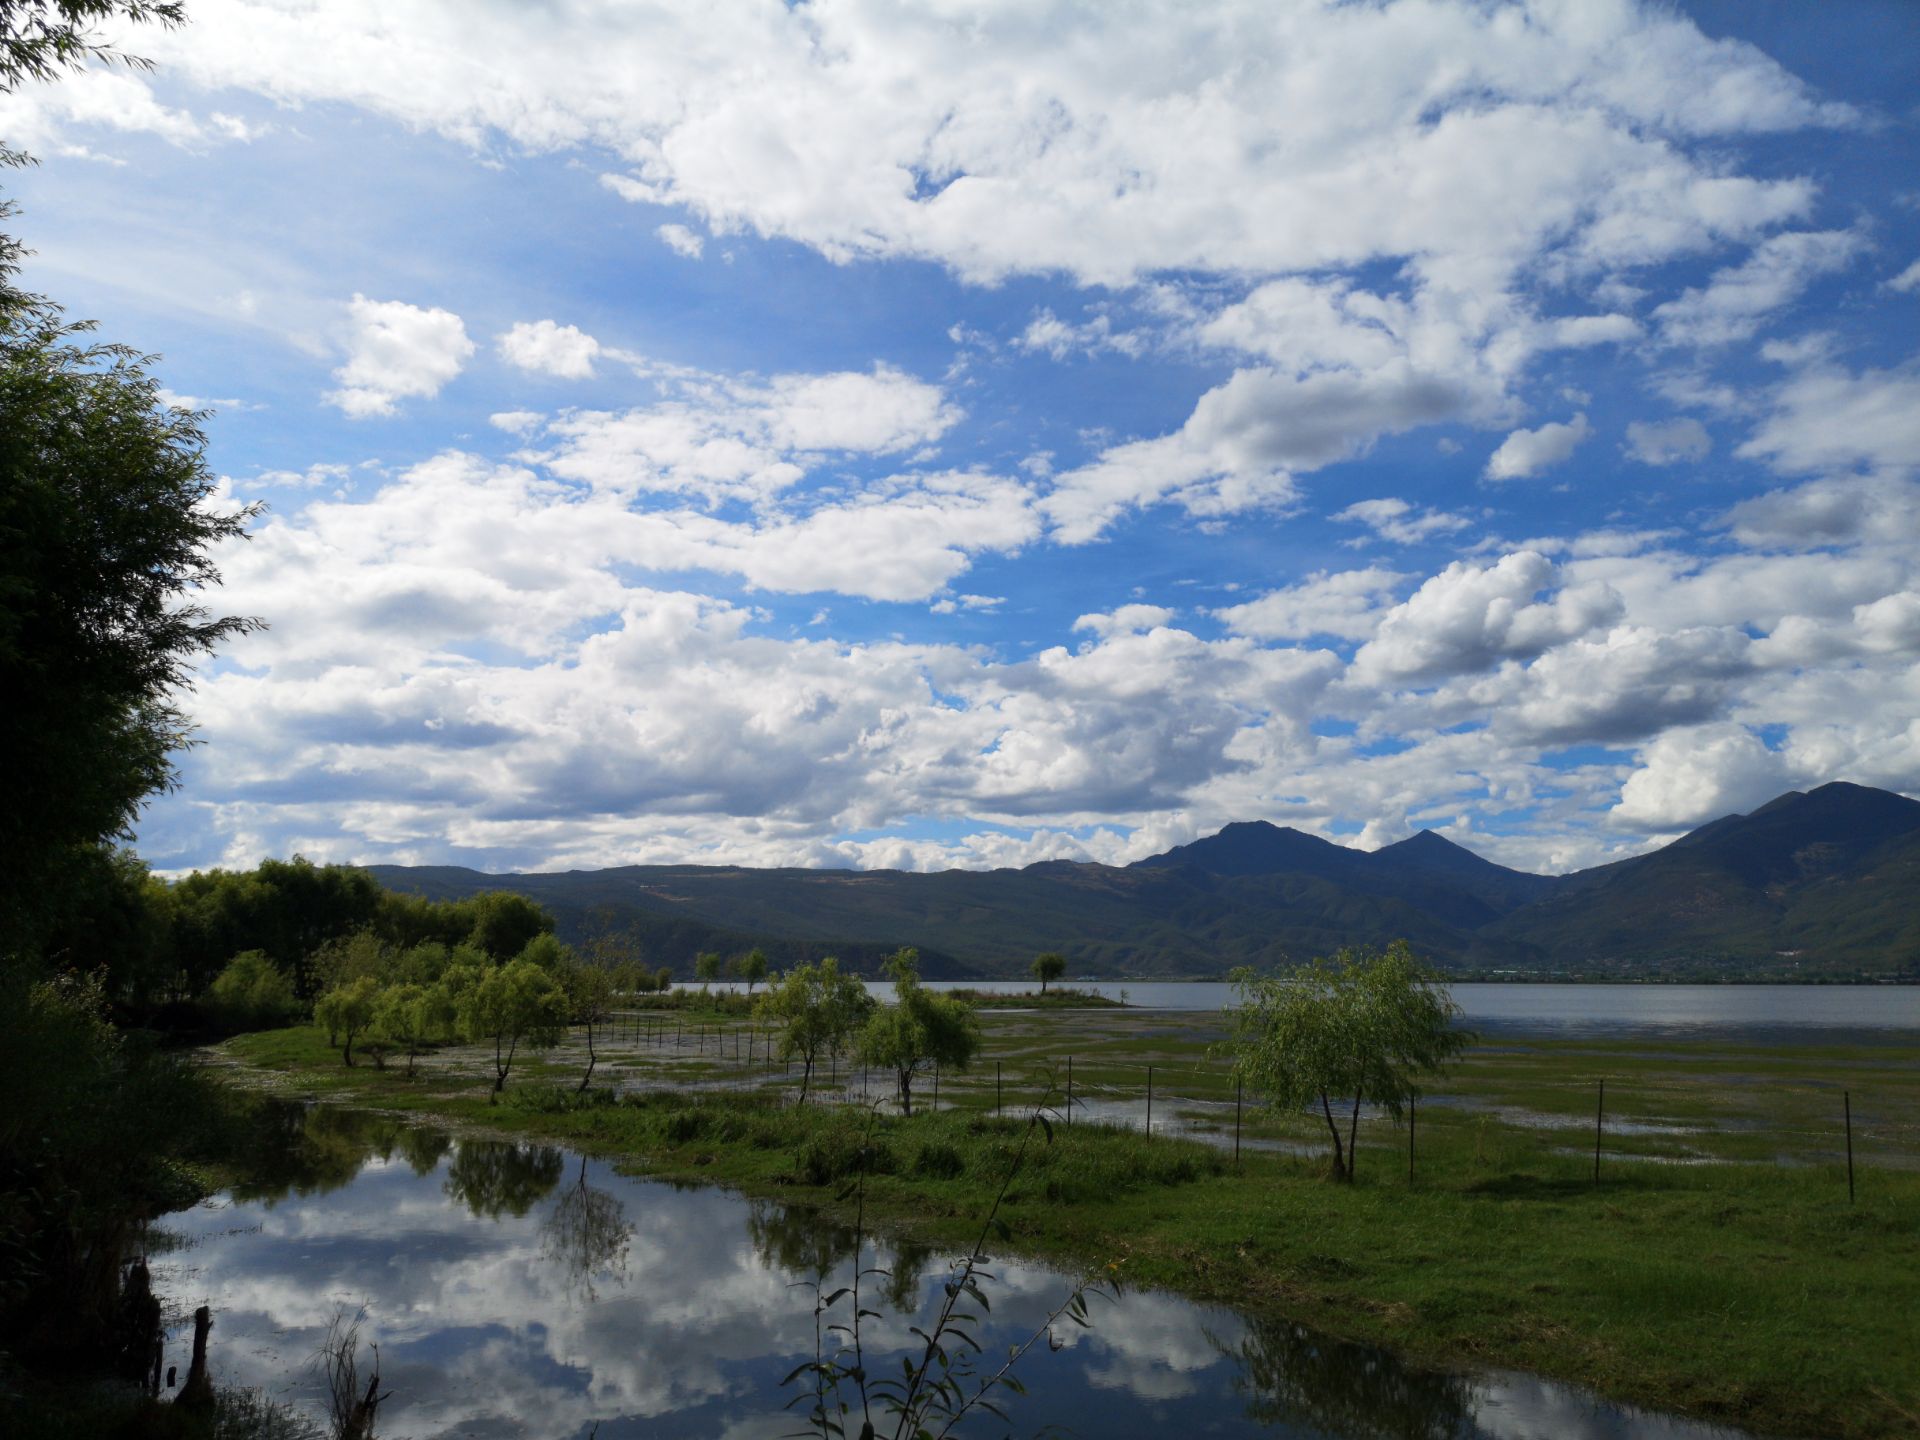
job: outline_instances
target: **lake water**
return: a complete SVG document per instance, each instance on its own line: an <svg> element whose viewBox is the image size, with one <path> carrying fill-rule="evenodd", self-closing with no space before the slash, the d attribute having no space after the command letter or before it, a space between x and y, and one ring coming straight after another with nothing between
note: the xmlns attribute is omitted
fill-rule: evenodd
<svg viewBox="0 0 1920 1440"><path fill-rule="evenodd" d="M775 1437L805 1429L780 1379L815 1353L811 1279L843 1285L855 1270L855 1237L813 1214L720 1191L632 1179L553 1147L466 1139L343 1110L279 1108L273 1127L285 1145L275 1176L164 1220L171 1243L155 1264L159 1288L184 1310L211 1304L215 1381L256 1386L319 1415L323 1396L314 1357L335 1314L364 1312L361 1338L380 1346L383 1437L603 1437ZM1460 1375L1410 1369L1385 1352L1151 1291L1092 1301L1092 1328L1057 1327L1058 1351L1041 1342L1019 1365L1027 1396L1006 1396L1008 1423L965 1424L959 1435L1033 1434L1052 1424L1079 1436L1258 1436L1352 1440L1626 1440L1725 1440L1740 1433L1609 1405L1582 1391L1513 1372ZM869 1365L897 1372L914 1320L928 1324L947 1273L944 1257L865 1246L859 1263L886 1265L893 1282L869 1280ZM1071 1283L1046 1266L1001 1263L986 1286L992 1318L975 1337L996 1357L1039 1327ZM185 1371L190 1333L174 1332L165 1361Z"/></svg>
<svg viewBox="0 0 1920 1440"><path fill-rule="evenodd" d="M1765 985L1493 983L1455 983L1449 989L1464 1011L1464 1023L1484 1032L1608 1036L1727 1037L1896 1041L1920 1038L1920 985ZM1203 1013L1218 1011L1234 1000L1233 987L1223 982L1069 981L1063 983L1147 1010ZM993 994L1021 995L1035 992L1032 981L928 982L935 989L965 988ZM879 999L891 998L891 984L870 980L868 990ZM743 989L723 982L714 989Z"/></svg>

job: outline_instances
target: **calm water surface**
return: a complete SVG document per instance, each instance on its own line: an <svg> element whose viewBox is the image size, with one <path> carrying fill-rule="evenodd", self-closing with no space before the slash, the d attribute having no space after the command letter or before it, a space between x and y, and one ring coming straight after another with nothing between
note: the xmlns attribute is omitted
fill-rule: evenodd
<svg viewBox="0 0 1920 1440"><path fill-rule="evenodd" d="M340 1110L284 1108L274 1128L290 1145L273 1178L166 1219L170 1246L155 1275L178 1306L213 1305L215 1379L260 1387L318 1414L322 1403L314 1355L335 1313L365 1309L362 1337L381 1346L384 1437L580 1437L681 1436L774 1437L803 1428L780 1378L813 1354L812 1298L802 1283L826 1274L845 1284L855 1265L854 1236L812 1214L719 1191L632 1179L551 1146L467 1140ZM1251 1436L1385 1440L1615 1440L1705 1440L1739 1433L1606 1405L1583 1392L1515 1373L1464 1376L1411 1370L1386 1353L1149 1291L1093 1303L1093 1329L1060 1329L1057 1353L1038 1346L1018 1371L1030 1394L1010 1399L1010 1422L965 1428L964 1435L1033 1434L1052 1424L1079 1436ZM897 1368L915 1316L926 1324L947 1271L943 1256L868 1246L860 1260L894 1272L874 1302L873 1342L881 1365ZM990 1354L1026 1336L1069 1289L1068 1278L1041 1265L999 1264L988 1288L992 1321L978 1336ZM175 1332L166 1359L185 1370L187 1334Z"/></svg>
<svg viewBox="0 0 1920 1440"><path fill-rule="evenodd" d="M1791 985L1565 984L1457 983L1450 987L1470 1026L1485 1030L1642 1035L1831 1031L1852 1033L1854 1039L1880 1035L1910 1038L1920 1030L1920 986L1870 985L1795 986ZM1071 982L1075 988L1090 989L1141 1008L1199 1012L1219 1010L1233 999L1232 986L1215 982ZM973 988L999 993L1031 993L1032 982L965 982Z"/></svg>

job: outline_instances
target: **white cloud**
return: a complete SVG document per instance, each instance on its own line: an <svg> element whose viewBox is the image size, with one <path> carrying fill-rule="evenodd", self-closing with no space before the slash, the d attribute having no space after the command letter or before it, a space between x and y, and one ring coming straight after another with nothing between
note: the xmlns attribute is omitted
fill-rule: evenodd
<svg viewBox="0 0 1920 1440"><path fill-rule="evenodd" d="M1735 504L1723 519L1740 543L1755 547L1797 549L1846 544L1868 539L1893 544L1920 542L1920 486L1908 480L1845 477L1811 481L1791 489L1773 491Z"/></svg>
<svg viewBox="0 0 1920 1440"><path fill-rule="evenodd" d="M704 251L704 237L687 226L676 223L666 223L657 227L655 232L659 239L671 249L686 258L699 259Z"/></svg>
<svg viewBox="0 0 1920 1440"><path fill-rule="evenodd" d="M1593 432L1583 412L1568 422L1551 422L1532 430L1520 429L1510 433L1489 459L1484 472L1486 478L1500 481L1526 478L1564 462Z"/></svg>
<svg viewBox="0 0 1920 1440"><path fill-rule="evenodd" d="M1920 368L1913 366L1853 373L1819 361L1783 383L1772 393L1772 411L1736 453L1743 458L1759 459L1786 473L1801 473L1859 468L1910 471L1920 467Z"/></svg>
<svg viewBox="0 0 1920 1440"><path fill-rule="evenodd" d="M1664 733L1639 753L1639 766L1623 785L1620 800L1609 813L1614 822L1631 829L1664 832L1688 829L1725 815L1749 811L1791 787L1791 777L1783 759L1743 726L1721 723Z"/></svg>
<svg viewBox="0 0 1920 1440"><path fill-rule="evenodd" d="M1885 282L1887 288L1904 293L1912 293L1920 290L1920 260L1916 260L1891 279Z"/></svg>
<svg viewBox="0 0 1920 1440"><path fill-rule="evenodd" d="M1364 524L1381 538L1404 545L1421 543L1435 536L1454 533L1471 523L1464 517L1431 509L1420 511L1408 501L1390 497L1357 502L1334 514L1331 519Z"/></svg>
<svg viewBox="0 0 1920 1440"><path fill-rule="evenodd" d="M1694 463L1704 459L1711 451L1712 443L1710 435L1699 421L1690 417L1677 417L1666 421L1632 421L1627 426L1625 452L1629 457L1646 465L1663 466L1681 462Z"/></svg>
<svg viewBox="0 0 1920 1440"><path fill-rule="evenodd" d="M534 322L519 322L498 337L498 352L503 359L524 370L570 379L590 379L594 375L593 361L603 352L600 342L572 325L562 326L549 318Z"/></svg>
<svg viewBox="0 0 1920 1440"><path fill-rule="evenodd" d="M1764 239L1743 264L1718 271L1705 288L1688 290L1682 296L1658 306L1652 313L1667 344L1702 346L1722 345L1752 337L1768 316L1796 298L1814 278L1844 267L1863 247L1862 237L1851 231L1789 232Z"/></svg>
<svg viewBox="0 0 1920 1440"><path fill-rule="evenodd" d="M443 309L418 307L399 301L377 302L356 293L349 307L351 329L348 362L333 373L343 388L328 393L325 398L353 418L393 415L400 399L434 396L459 373L475 350L459 316Z"/></svg>
<svg viewBox="0 0 1920 1440"><path fill-rule="evenodd" d="M1620 596L1602 582L1564 588L1549 601L1536 598L1558 578L1553 563L1534 551L1508 554L1489 567L1456 561L1421 585L1412 596L1386 613L1373 638L1357 652L1353 668L1360 678L1392 682L1419 681L1484 668L1503 657L1528 657L1617 619L1622 611Z"/></svg>
<svg viewBox="0 0 1920 1440"><path fill-rule="evenodd" d="M492 413L489 417L489 424L508 433L524 437L530 434L544 422L545 416L540 412L528 410L515 410Z"/></svg>
<svg viewBox="0 0 1920 1440"><path fill-rule="evenodd" d="M546 429L558 446L547 460L555 474L621 493L677 493L697 496L711 505L729 499L763 501L800 483L814 454L890 455L933 445L962 414L939 387L881 365L870 372L778 375L763 381L690 373L655 377L666 395L657 404L616 413L583 410L555 418Z"/></svg>
<svg viewBox="0 0 1920 1440"><path fill-rule="evenodd" d="M1014 343L1021 349L1046 353L1056 360L1077 352L1091 354L1109 350L1130 356L1139 356L1145 350L1147 341L1139 332L1117 330L1110 316L1101 312L1078 324L1062 320L1050 309L1043 309L1035 315Z"/></svg>
<svg viewBox="0 0 1920 1440"><path fill-rule="evenodd" d="M1092 631L1103 639L1164 627L1174 618L1175 612L1165 607L1137 603L1121 606L1111 612L1082 614L1073 623L1072 629Z"/></svg>
<svg viewBox="0 0 1920 1440"><path fill-rule="evenodd" d="M1363 639L1372 635L1385 611L1390 607L1394 590L1409 577L1403 573L1375 567L1333 573L1317 572L1297 584L1271 592L1253 601L1216 610L1215 615L1235 633L1266 639L1305 639L1319 634L1348 639Z"/></svg>

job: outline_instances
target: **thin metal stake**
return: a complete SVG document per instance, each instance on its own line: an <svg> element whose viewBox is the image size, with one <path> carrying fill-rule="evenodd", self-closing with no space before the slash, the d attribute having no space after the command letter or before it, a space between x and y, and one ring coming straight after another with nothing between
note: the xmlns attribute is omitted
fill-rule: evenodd
<svg viewBox="0 0 1920 1440"><path fill-rule="evenodd" d="M1067 1123L1071 1125L1073 1116L1073 1058L1069 1056L1067 1062Z"/></svg>
<svg viewBox="0 0 1920 1440"><path fill-rule="evenodd" d="M1146 1113L1145 1133L1150 1137L1151 1133L1153 1099L1153 1067L1150 1063L1147 1067Z"/></svg>
<svg viewBox="0 0 1920 1440"><path fill-rule="evenodd" d="M1854 1204L1855 1194L1853 1148L1851 1132L1850 1099L1850 1092L1843 1090L1843 1101L1846 1135L1849 1191L1849 1202Z"/></svg>
<svg viewBox="0 0 1920 1440"><path fill-rule="evenodd" d="M996 1060L996 1102L995 1111L996 1119L1000 1117L1002 1109L1002 1062Z"/></svg>
<svg viewBox="0 0 1920 1440"><path fill-rule="evenodd" d="M1242 1107L1242 1081L1236 1076L1236 1099L1234 1145L1234 1160L1237 1169L1240 1162Z"/></svg>
<svg viewBox="0 0 1920 1440"><path fill-rule="evenodd" d="M1605 1082L1603 1077L1599 1082L1596 1115L1596 1127L1593 1180L1596 1185L1600 1177L1601 1144L1604 1109L1604 1090Z"/></svg>

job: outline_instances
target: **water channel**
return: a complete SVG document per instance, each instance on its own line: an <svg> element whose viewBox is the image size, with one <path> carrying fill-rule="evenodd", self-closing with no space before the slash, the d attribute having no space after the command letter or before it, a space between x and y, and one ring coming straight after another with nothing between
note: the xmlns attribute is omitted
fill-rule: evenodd
<svg viewBox="0 0 1920 1440"><path fill-rule="evenodd" d="M183 1312L205 1302L214 1308L214 1374L221 1383L256 1386L319 1417L324 1401L315 1355L335 1314L364 1312L361 1338L380 1347L383 1437L770 1437L804 1432L804 1406L782 1408L801 1391L780 1379L814 1354L813 1280L845 1285L857 1267L853 1234L807 1210L632 1177L549 1145L468 1139L337 1108L276 1105L263 1123L262 1178L162 1221L155 1280ZM1725 1440L1737 1432L1614 1406L1576 1389L1517 1373L1448 1374L1409 1368L1387 1353L1153 1291L1092 1299L1090 1329L1062 1325L1020 1363L1027 1395L1005 1398L1009 1419L962 1426L963 1435L1197 1436L1338 1437L1342 1440L1625 1440ZM885 1266L892 1278L869 1280L868 1364L892 1372L938 1305L947 1257L867 1243L857 1263ZM1072 1287L1068 1276L1043 1266L1002 1260L985 1286L992 1313L975 1335L990 1356L1030 1335ZM187 1332L171 1334L166 1362L185 1368Z"/></svg>

